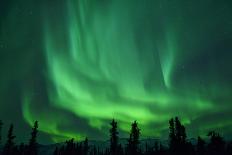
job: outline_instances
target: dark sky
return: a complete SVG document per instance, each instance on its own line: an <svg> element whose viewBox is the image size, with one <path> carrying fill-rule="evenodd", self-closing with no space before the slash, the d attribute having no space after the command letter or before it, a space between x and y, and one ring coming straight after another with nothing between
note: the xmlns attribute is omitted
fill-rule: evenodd
<svg viewBox="0 0 232 155"><path fill-rule="evenodd" d="M10 123L14 124L17 141L28 141L31 126L35 120L38 120L40 129L39 142L44 143L58 142L73 137L77 139L83 139L86 135L91 139L106 139L108 135L109 123L113 117L118 121L121 137L127 137L131 122L137 119L142 131L142 137L150 137L167 138L168 121L171 117L180 116L187 129L189 136L205 135L209 130L216 130L222 132L227 138L231 137L232 125L232 79L232 2L228 0L142 0L49 0L36 1L32 0L0 0L0 119L4 122L3 135L5 135Z"/></svg>

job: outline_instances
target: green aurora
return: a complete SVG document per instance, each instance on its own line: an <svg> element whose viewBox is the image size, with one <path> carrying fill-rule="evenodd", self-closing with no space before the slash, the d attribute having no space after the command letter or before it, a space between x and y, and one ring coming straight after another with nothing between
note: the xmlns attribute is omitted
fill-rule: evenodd
<svg viewBox="0 0 232 155"><path fill-rule="evenodd" d="M50 135L52 141L57 142L73 137L80 140L87 136L91 139L106 139L108 135L109 122L113 117L118 121L121 137L127 137L132 120L137 120L141 128L143 137L154 137L167 138L168 120L174 116L180 116L182 121L186 125L190 136L205 135L207 131L214 129L222 131L226 135L231 136L232 126L231 117L232 103L232 63L231 59L232 53L232 5L231 1L193 0L91 0L74 0L60 1L42 1L38 4L32 1L4 4L8 6L1 16L1 49L2 55L1 60L6 60L0 63L1 68L11 65L9 61L13 55L15 61L5 77L1 77L1 84L0 92L4 91L12 79L18 79L16 83L20 83L18 97L22 113L21 118L31 126L35 120L39 121L41 132ZM12 43L6 48L4 43ZM5 101L5 97L0 97L0 101ZM18 7L23 13L19 15ZM18 25L17 31L13 25Z"/></svg>

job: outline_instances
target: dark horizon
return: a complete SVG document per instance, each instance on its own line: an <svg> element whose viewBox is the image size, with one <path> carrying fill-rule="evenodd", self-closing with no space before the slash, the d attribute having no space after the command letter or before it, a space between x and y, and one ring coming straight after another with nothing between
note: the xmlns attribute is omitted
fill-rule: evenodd
<svg viewBox="0 0 232 155"><path fill-rule="evenodd" d="M7 133L11 124L12 125L14 126L14 124L12 123L8 126L5 125L3 121L1 127L0 132L1 130L0 146L4 146L5 143L7 138ZM166 136L163 140L159 137L154 137L150 136L144 137L143 134L142 130L140 130L141 132L140 142L141 141L158 140L156 141L164 142L166 141L168 145L169 138L168 131ZM17 129L14 128L14 134L16 136L14 140L17 146L18 145L21 143L27 144L29 141L31 131L31 127L29 131L29 132L24 134L23 136L28 138L24 141L20 141L17 137L18 137L15 133L17 133ZM74 139L75 142L82 142L85 140L83 139L75 139L75 137L71 137L68 139L64 139L64 141L56 142L44 143L40 143L42 142L38 141L37 140L38 144L45 145L50 145L57 144L61 143L61 144L66 142L67 140ZM195 137L189 137L188 135L188 131L185 132L187 132L187 136L186 140L192 142L192 140L197 140L197 137L199 136L205 140L207 142L209 142L210 138L207 133L201 134L203 135L198 135ZM87 139L91 142L97 141L95 142L105 142L110 141L109 137L108 137L104 139L93 139L87 135L85 138L89 138ZM209 131L209 132L213 131L220 134L223 138L224 141L228 143L232 141L232 138L230 137L225 137L222 132L221 134L218 130L213 130ZM123 140L127 141L129 138L129 133L123 137L122 138L120 132L119 135L119 141ZM40 138L40 136L44 134L39 132L38 137L39 140ZM107 129L110 130L110 122L108 122L109 125ZM168 123L167 121L167 128L169 131ZM120 124L117 125L120 126ZM39 127L38 130L40 130ZM139 126L139 121L138 124Z"/></svg>
<svg viewBox="0 0 232 155"><path fill-rule="evenodd" d="M16 140L20 142L28 140L34 121L38 120L40 124L38 141L44 144L59 142L72 138L83 139L87 136L95 140L107 139L109 124L112 118L118 121L118 129L122 137L128 137L131 122L138 120L142 133L141 137L155 137L166 140L169 132L167 123L171 117L179 116L188 133L188 137L195 137L206 134L210 131L220 132L225 138L232 139L232 60L232 0L187 0L146 0L142 1L134 0L53 0L49 1L45 0L1 0L0 6L0 118L4 123L2 132L6 134L10 123L14 124Z"/></svg>
<svg viewBox="0 0 232 155"><path fill-rule="evenodd" d="M46 145L39 144L37 140L39 131L39 122L35 121L32 129L31 130L31 135L28 143L24 143L16 144L15 141L16 136L14 133L14 127L12 123L10 126L7 135L7 139L4 145L0 146L0 154L3 155L187 155L231 155L232 151L232 140L226 142L224 138L221 134L215 131L210 131L207 135L208 139L205 139L199 136L195 139L192 138L188 139L186 128L178 117L174 117L169 119L169 132L167 141L163 141L159 139L148 139L142 140L141 137L142 132L137 121L132 121L129 137L123 140L120 138L120 134L118 131L118 122L114 119L109 123L110 127L108 131L109 136L109 140L104 142L98 141L92 141L87 137L82 141L77 141L73 138L66 140L65 142ZM3 123L0 121L0 131L1 131ZM0 137L0 143L2 140Z"/></svg>

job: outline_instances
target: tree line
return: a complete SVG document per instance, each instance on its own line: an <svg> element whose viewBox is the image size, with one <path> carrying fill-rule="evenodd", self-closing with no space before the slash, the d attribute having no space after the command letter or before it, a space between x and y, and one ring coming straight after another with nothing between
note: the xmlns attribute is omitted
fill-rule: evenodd
<svg viewBox="0 0 232 155"><path fill-rule="evenodd" d="M109 138L110 144L108 148L100 148L94 145L90 145L88 138L81 142L75 142L74 139L67 140L64 145L55 148L53 155L232 155L232 142L226 143L223 137L218 133L214 131L209 132L207 135L209 137L209 141L206 141L198 135L196 144L192 144L190 140L188 140L185 127L181 122L178 117L169 119L169 140L168 146L164 146L161 142L156 142L152 145L147 143L142 147L140 143L141 129L140 129L137 121L132 122L129 136L127 140L127 144L125 145L120 144L120 141L117 121L113 119L110 123L111 128L109 130ZM31 137L28 144L24 144L16 145L14 141L16 137L13 133L13 125L11 124L9 128L6 141L0 154L3 155L38 155L39 150L38 149L37 137L38 131L38 121L35 121L34 125L31 132ZM3 124L0 120L0 134ZM0 135L0 143L1 141L1 133Z"/></svg>
<svg viewBox="0 0 232 155"><path fill-rule="evenodd" d="M14 141L16 137L13 132L14 127L13 124L11 124L8 131L7 138L6 142L2 149L0 153L2 155L38 155L38 146L37 141L38 125L38 121L35 121L34 125L31 132L31 137L27 145L23 143L19 144L21 145L16 145L15 141ZM3 124L1 120L0 122L0 133L1 133L2 127ZM0 134L0 143L2 138L1 134Z"/></svg>

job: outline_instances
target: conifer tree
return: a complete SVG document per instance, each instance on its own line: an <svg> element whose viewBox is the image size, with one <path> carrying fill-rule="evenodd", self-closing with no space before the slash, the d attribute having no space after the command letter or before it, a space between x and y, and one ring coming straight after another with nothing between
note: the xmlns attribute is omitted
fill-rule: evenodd
<svg viewBox="0 0 232 155"><path fill-rule="evenodd" d="M66 141L66 143L65 154L70 155L72 155L73 154L75 150L75 145L73 137L71 140Z"/></svg>
<svg viewBox="0 0 232 155"><path fill-rule="evenodd" d="M181 123L178 117L176 117L175 120L175 133L176 139L175 137L178 146L181 147L186 143L186 133L185 128Z"/></svg>
<svg viewBox="0 0 232 155"><path fill-rule="evenodd" d="M134 155L138 154L138 148L139 150L138 146L139 144L140 130L138 126L138 123L135 121L134 121L131 126L131 128L130 137L128 141L127 148L128 154Z"/></svg>
<svg viewBox="0 0 232 155"><path fill-rule="evenodd" d="M169 148L171 152L173 152L176 146L175 145L176 140L175 137L176 139L175 132L174 120L172 117L169 121Z"/></svg>
<svg viewBox="0 0 232 155"><path fill-rule="evenodd" d="M11 124L9 130L8 129L7 141L3 149L3 154L6 155L12 155L14 151L15 145L14 140L16 136L13 134L13 124Z"/></svg>
<svg viewBox="0 0 232 155"><path fill-rule="evenodd" d="M31 139L30 139L28 147L28 151L30 155L37 155L38 154L37 151L37 141L38 127L38 121L35 121L34 125L32 129L31 135Z"/></svg>
<svg viewBox="0 0 232 155"><path fill-rule="evenodd" d="M113 119L111 123L110 122L111 127L110 132L110 151L112 155L116 155L117 154L118 144L118 135L117 126L117 122Z"/></svg>
<svg viewBox="0 0 232 155"><path fill-rule="evenodd" d="M84 142L84 155L87 155L88 153L89 148L88 143L88 139L87 136Z"/></svg>
<svg viewBox="0 0 232 155"><path fill-rule="evenodd" d="M170 119L169 124L169 149L171 154L178 154L178 155L183 153L184 154L185 154L187 150L186 145L186 133L185 128L181 123L178 117L175 117L175 121L173 118ZM190 146L189 144L188 146Z"/></svg>

